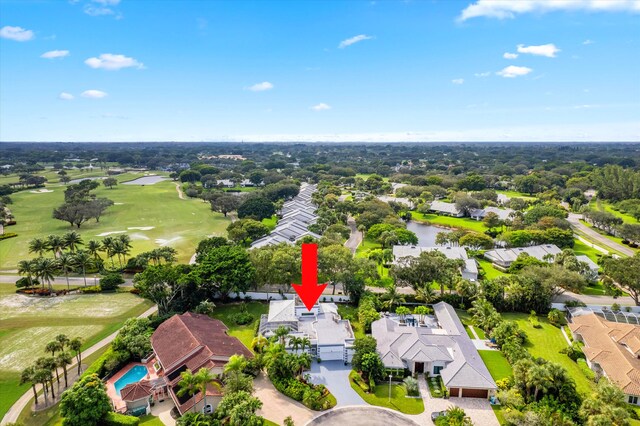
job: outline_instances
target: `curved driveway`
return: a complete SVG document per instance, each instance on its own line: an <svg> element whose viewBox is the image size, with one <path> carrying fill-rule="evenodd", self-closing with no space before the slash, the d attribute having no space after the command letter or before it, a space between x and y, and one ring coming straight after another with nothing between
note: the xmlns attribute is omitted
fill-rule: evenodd
<svg viewBox="0 0 640 426"><path fill-rule="evenodd" d="M307 423L306 426L341 425L358 426L419 426L417 423L398 412L379 407L367 406L348 406L340 408L334 409L319 415Z"/></svg>

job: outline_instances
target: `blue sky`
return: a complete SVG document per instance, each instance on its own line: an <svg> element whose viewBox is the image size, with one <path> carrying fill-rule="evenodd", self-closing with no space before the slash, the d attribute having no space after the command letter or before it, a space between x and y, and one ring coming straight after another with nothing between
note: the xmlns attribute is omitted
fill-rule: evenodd
<svg viewBox="0 0 640 426"><path fill-rule="evenodd" d="M640 0L414 1L202 1L98 0L54 1L0 0L0 141L186 141L249 140L370 141L596 141L640 141Z"/></svg>

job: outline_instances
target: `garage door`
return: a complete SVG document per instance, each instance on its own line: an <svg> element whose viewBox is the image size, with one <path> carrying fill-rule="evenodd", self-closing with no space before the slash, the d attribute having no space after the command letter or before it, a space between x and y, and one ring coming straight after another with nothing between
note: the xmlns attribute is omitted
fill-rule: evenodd
<svg viewBox="0 0 640 426"><path fill-rule="evenodd" d="M459 397L459 388L455 388L451 387L453 388L449 388L449 393L450 397Z"/></svg>
<svg viewBox="0 0 640 426"><path fill-rule="evenodd" d="M336 360L343 360L343 351L345 349L341 346L332 346L328 347L318 347L318 355L323 361Z"/></svg>
<svg viewBox="0 0 640 426"><path fill-rule="evenodd" d="M462 397L481 398L485 398L485 400L488 396L488 390L484 389L485 390L479 389L462 389Z"/></svg>

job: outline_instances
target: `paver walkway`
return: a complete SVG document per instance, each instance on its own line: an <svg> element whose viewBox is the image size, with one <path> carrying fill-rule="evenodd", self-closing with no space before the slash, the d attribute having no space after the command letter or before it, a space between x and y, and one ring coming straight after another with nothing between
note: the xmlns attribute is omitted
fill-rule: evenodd
<svg viewBox="0 0 640 426"><path fill-rule="evenodd" d="M28 389L11 407L0 423L0 425L4 425L8 423L16 423L20 414L31 400L33 396L32 390ZM82 352L82 359L84 359L102 348L111 342L118 335L118 330ZM147 317L158 311L157 310L157 306L153 306L137 317L140 318ZM74 362L67 367L70 372L77 364L74 356ZM42 386L36 386L37 393L42 390Z"/></svg>
<svg viewBox="0 0 640 426"><path fill-rule="evenodd" d="M166 426L175 426L176 422L170 414L171 410L176 406L170 398L160 403L156 403L151 409L151 414L159 418L162 423Z"/></svg>
<svg viewBox="0 0 640 426"><path fill-rule="evenodd" d="M259 415L280 425L284 424L284 419L289 415L296 425L304 425L318 413L309 409L302 404L289 398L277 391L271 382L263 373L254 379L254 396L263 401L263 407L256 413Z"/></svg>

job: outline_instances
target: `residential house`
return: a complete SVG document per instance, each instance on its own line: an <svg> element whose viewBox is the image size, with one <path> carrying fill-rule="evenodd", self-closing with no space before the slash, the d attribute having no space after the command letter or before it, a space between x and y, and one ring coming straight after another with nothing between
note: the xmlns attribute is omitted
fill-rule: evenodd
<svg viewBox="0 0 640 426"><path fill-rule="evenodd" d="M427 374L431 376L440 376L451 397L464 397L487 398L495 393L497 386L452 306L444 302L433 305L434 316L426 316L423 320L419 321L412 317L402 320L395 315L384 317L372 323L372 336L377 340L377 350L386 369L405 369L417 374Z"/></svg>
<svg viewBox="0 0 640 426"><path fill-rule="evenodd" d="M461 273L462 277L471 281L476 281L478 278L478 267L475 259L468 257L466 249L462 247L442 247L438 246L432 247L410 246L397 245L393 246L394 263L401 263L403 258L412 257L418 257L422 252L437 251L443 253L448 259L460 259L464 261L464 265L461 269Z"/></svg>
<svg viewBox="0 0 640 426"><path fill-rule="evenodd" d="M558 254L563 251L554 244L547 244L545 245L540 245L516 248L505 248L489 250L484 253L484 257L491 261L495 267L501 270L505 270L509 268L512 263L523 253L525 253L536 258L541 261L550 261Z"/></svg>
<svg viewBox="0 0 640 426"><path fill-rule="evenodd" d="M179 390L180 374L188 369L195 373L202 368L208 368L213 373L218 375L223 373L224 366L232 355L243 355L247 358L252 358L253 354L238 339L227 334L228 328L220 321L204 315L189 312L179 315L175 315L161 324L152 335L151 343L157 364L158 375L163 379L166 390L173 400L181 415L190 410L200 411L204 409L203 395L200 391L193 398L187 395L180 397L176 394ZM207 391L207 411L214 409L222 398L221 382L214 382L208 386Z"/></svg>
<svg viewBox="0 0 640 426"><path fill-rule="evenodd" d="M333 303L317 303L310 311L297 299L271 301L268 315L262 315L258 332L266 337L272 337L277 328L283 326L289 329L289 334L287 342L288 350L293 352L294 348L289 344L291 337L305 338L309 339L310 345L304 350L323 361L340 360L346 363L350 363L355 351L354 347L355 337L350 322L341 318L337 311L337 306Z"/></svg>
<svg viewBox="0 0 640 426"><path fill-rule="evenodd" d="M464 217L464 212L458 209L454 203L451 203L435 200L430 203L429 211L433 212L440 215L444 215L456 217Z"/></svg>
<svg viewBox="0 0 640 426"><path fill-rule="evenodd" d="M627 402L639 406L640 390L640 326L636 325L609 321L589 311L573 311L569 327L575 339L584 343L583 351L588 365L596 373L607 377L623 391Z"/></svg>
<svg viewBox="0 0 640 426"><path fill-rule="evenodd" d="M482 209L472 209L470 212L470 216L471 218L479 221L483 219L486 215L490 213L494 213L498 216L500 220L506 220L511 218L511 214L515 211L509 208L503 209L489 206Z"/></svg>

